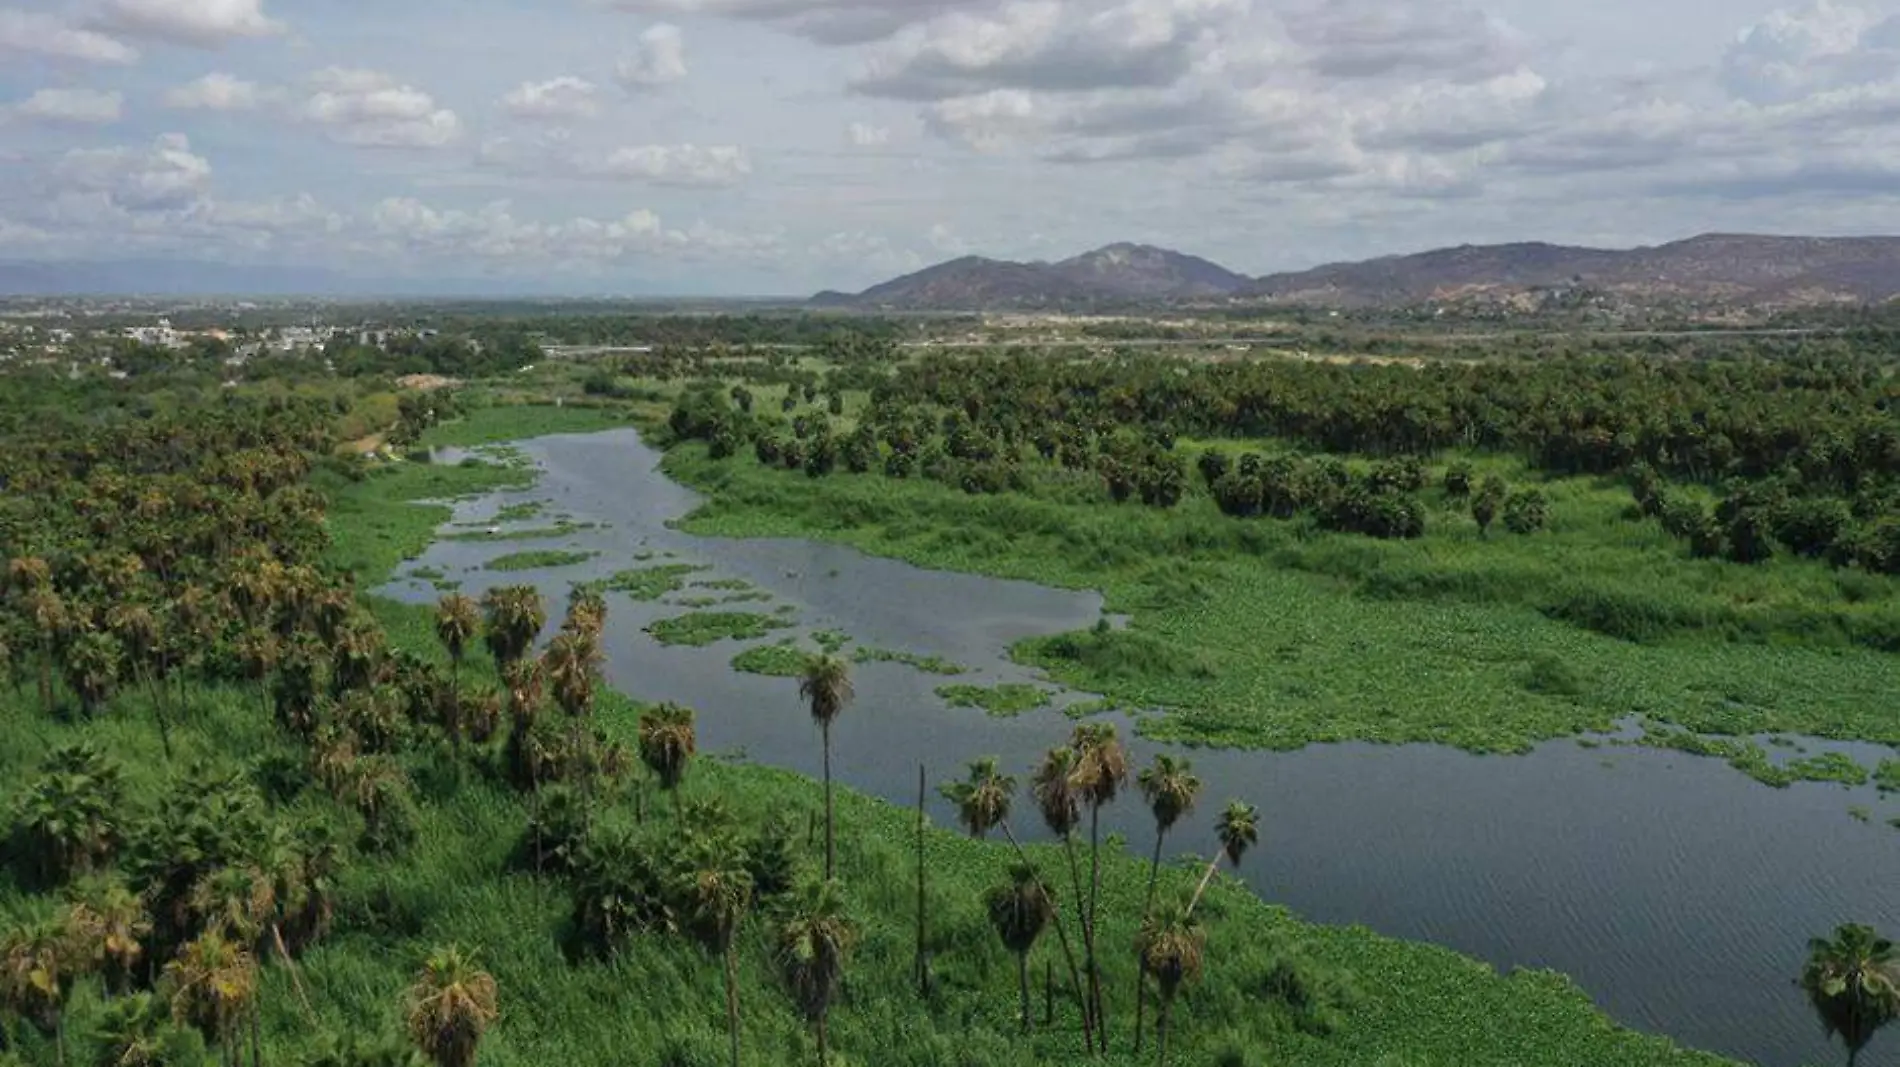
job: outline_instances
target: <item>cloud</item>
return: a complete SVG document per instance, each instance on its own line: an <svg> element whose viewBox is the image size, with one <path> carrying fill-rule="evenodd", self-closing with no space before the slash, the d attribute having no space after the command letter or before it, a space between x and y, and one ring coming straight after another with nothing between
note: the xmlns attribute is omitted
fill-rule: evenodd
<svg viewBox="0 0 1900 1067"><path fill-rule="evenodd" d="M699 224L684 229L670 228L651 209L636 209L616 218L602 220L585 216L545 223L517 218L509 201L494 201L475 210L440 209L411 198L388 198L377 204L368 217L369 228L395 250L440 259L546 260L571 265L577 262L610 262L644 255L679 259L772 257L779 251L780 239L776 234L741 234Z"/></svg>
<svg viewBox="0 0 1900 1067"><path fill-rule="evenodd" d="M752 172L750 162L745 149L735 146L700 146L688 143L676 145L647 145L619 148L586 170L596 177L633 178L660 184L691 186L720 186L732 184Z"/></svg>
<svg viewBox="0 0 1900 1067"><path fill-rule="evenodd" d="M112 148L72 150L64 155L56 168L56 175L73 190L97 194L112 206L131 212L178 210L198 202L208 191L212 174L210 162L192 151L188 137L170 132L157 138L149 148Z"/></svg>
<svg viewBox="0 0 1900 1067"><path fill-rule="evenodd" d="M892 131L887 127L881 127L862 122L852 122L847 129L847 137L852 145L863 148L885 146L891 141Z"/></svg>
<svg viewBox="0 0 1900 1067"><path fill-rule="evenodd" d="M213 48L241 39L273 35L283 32L284 25L264 15L261 0L108 0L96 20L98 27L114 32L196 47Z"/></svg>
<svg viewBox="0 0 1900 1067"><path fill-rule="evenodd" d="M267 93L255 83L243 80L228 74L214 72L166 92L163 99L167 107L184 110L233 111L251 110L261 106Z"/></svg>
<svg viewBox="0 0 1900 1067"><path fill-rule="evenodd" d="M1392 3L1388 0L1327 0L1289 11L1282 17L1289 41L1303 52L1304 66L1324 78L1352 79L1421 76L1460 81L1481 80L1509 72L1527 62L1528 41L1500 20L1458 2L1439 4Z"/></svg>
<svg viewBox="0 0 1900 1067"><path fill-rule="evenodd" d="M6 8L0 10L0 53L13 52L43 56L48 58L96 63L129 64L139 58L136 50L106 34L71 26L51 16L40 13Z"/></svg>
<svg viewBox="0 0 1900 1067"><path fill-rule="evenodd" d="M118 121L122 115L123 98L121 93L84 89L43 89L35 92L25 100L6 108L4 114L18 120L41 123L89 125L103 125Z"/></svg>
<svg viewBox="0 0 1900 1067"><path fill-rule="evenodd" d="M855 45L886 39L907 26L934 18L950 8L987 6L990 0L610 0L611 7L646 14L690 14L770 23L780 29L826 45Z"/></svg>
<svg viewBox="0 0 1900 1067"><path fill-rule="evenodd" d="M937 100L1002 88L1056 91L1168 86L1190 73L1198 49L1212 45L1207 35L1213 28L1245 12L1243 0L1130 0L1093 13L1061 0L1021 0L990 14L955 13L907 30L876 51L851 86L866 95L918 100Z"/></svg>
<svg viewBox="0 0 1900 1067"><path fill-rule="evenodd" d="M1900 15L1883 20L1870 11L1825 0L1817 0L1801 10L1777 10L1742 32L1724 54L1720 73L1722 84L1734 97L1759 105L1787 103L1821 91L1893 78L1900 69Z"/></svg>
<svg viewBox="0 0 1900 1067"><path fill-rule="evenodd" d="M454 111L438 107L430 95L380 72L331 67L314 75L311 80L314 91L302 109L305 118L327 129L332 138L344 144L375 147L438 148L457 140L462 127Z"/></svg>
<svg viewBox="0 0 1900 1067"><path fill-rule="evenodd" d="M540 82L524 82L502 99L503 107L517 118L583 118L592 116L599 111L598 88L592 83L579 77L564 76Z"/></svg>
<svg viewBox="0 0 1900 1067"><path fill-rule="evenodd" d="M677 82L685 78L688 72L682 32L674 25L661 23L650 27L640 35L635 51L620 60L616 68L616 81L630 90L650 89Z"/></svg>

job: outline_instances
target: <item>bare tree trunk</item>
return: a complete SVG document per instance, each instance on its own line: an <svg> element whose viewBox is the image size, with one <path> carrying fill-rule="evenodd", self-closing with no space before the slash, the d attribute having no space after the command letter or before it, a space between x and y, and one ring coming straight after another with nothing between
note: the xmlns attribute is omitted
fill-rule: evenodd
<svg viewBox="0 0 1900 1067"><path fill-rule="evenodd" d="M826 1014L822 1013L818 1016L816 1023L816 1033L819 1062L819 1067L825 1067L828 1062L828 1047L827 1018Z"/></svg>
<svg viewBox="0 0 1900 1067"><path fill-rule="evenodd" d="M1085 1050L1092 1050L1094 1046L1093 1021L1080 973L1063 923L1059 906L1054 908L1054 924L1062 951L1069 971L1074 992L1082 1018ZM1026 865L1033 866L1006 820L999 825L1021 861ZM1036 879L1038 886L1053 904L1055 898L1042 883L1038 873ZM1072 861L1071 868L1075 874L1075 868ZM1072 849L1070 855L1073 860Z"/></svg>
<svg viewBox="0 0 1900 1067"><path fill-rule="evenodd" d="M1086 931L1086 952L1091 1007L1094 1014L1099 1052L1107 1052L1107 1023L1101 991L1099 960L1096 948L1100 876L1099 861L1099 804L1091 804L1091 874Z"/></svg>
<svg viewBox="0 0 1900 1067"><path fill-rule="evenodd" d="M1043 1025L1047 1027L1053 1023L1054 1011L1053 964L1045 959L1044 990L1044 1008Z"/></svg>
<svg viewBox="0 0 1900 1067"><path fill-rule="evenodd" d="M729 943L724 951L724 961L727 1007L731 1060L732 1067L739 1067L740 1061L739 1005L737 987L737 964L735 947Z"/></svg>
<svg viewBox="0 0 1900 1067"><path fill-rule="evenodd" d="M1169 998L1162 996L1158 1010L1157 1031L1158 1067L1165 1067L1167 1060L1167 1056L1169 1041L1169 1025L1171 1013L1171 1003Z"/></svg>
<svg viewBox="0 0 1900 1067"><path fill-rule="evenodd" d="M916 953L915 966L920 996L928 996L929 986L928 963L926 957L925 809L926 787L926 772L924 764L920 763L918 769L918 793L916 841L917 853Z"/></svg>
<svg viewBox="0 0 1900 1067"><path fill-rule="evenodd" d="M1192 915L1215 873L1223 853L1216 852L1214 857L1209 863L1190 902L1187 912L1188 917Z"/></svg>
<svg viewBox="0 0 1900 1067"><path fill-rule="evenodd" d="M1025 951L1019 954L1019 979L1021 1022L1021 1030L1024 1035L1029 1034L1031 1029L1031 1008L1028 963L1028 953Z"/></svg>
<svg viewBox="0 0 1900 1067"><path fill-rule="evenodd" d="M829 735L829 723L824 721L821 725L823 748L823 763L825 818L824 842L825 846L825 876L828 881L835 877L835 860L833 792L831 769Z"/></svg>
<svg viewBox="0 0 1900 1067"><path fill-rule="evenodd" d="M1136 1011L1134 1030L1134 1051L1138 1056L1143 1046L1146 988L1145 976L1138 960L1135 982L1137 986ZM1151 915L1158 877L1158 867L1166 831L1158 826L1151 864L1151 871L1145 899L1142 919L1144 926Z"/></svg>
<svg viewBox="0 0 1900 1067"><path fill-rule="evenodd" d="M1086 939L1087 933L1085 902L1079 870L1079 861L1074 850L1074 838L1072 834L1064 834L1064 845L1067 856L1075 902L1079 934ZM1083 993L1078 973L1077 996L1082 999L1081 1007L1084 1017L1084 1026L1088 1051L1094 1051L1093 1031L1094 1019L1093 1005ZM1074 962L1071 957L1070 966L1074 971ZM1062 937L1066 949L1066 935ZM1063 930L1058 921L1058 932Z"/></svg>
<svg viewBox="0 0 1900 1067"><path fill-rule="evenodd" d="M314 1026L317 1021L295 963L287 949L278 924L273 922L270 929L275 949L284 963L287 971L292 980L293 987L307 1020Z"/></svg>

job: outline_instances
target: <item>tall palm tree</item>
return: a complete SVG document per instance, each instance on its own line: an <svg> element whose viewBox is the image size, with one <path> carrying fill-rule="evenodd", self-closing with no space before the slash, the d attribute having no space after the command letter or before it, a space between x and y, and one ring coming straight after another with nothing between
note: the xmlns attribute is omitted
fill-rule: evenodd
<svg viewBox="0 0 1900 1067"><path fill-rule="evenodd" d="M227 938L220 930L213 929L188 942L164 972L171 990L170 1003L174 1020L193 1026L221 1046L225 1062L235 1067L241 1058L236 1040L239 1024L254 1007L259 977L255 957L247 947Z"/></svg>
<svg viewBox="0 0 1900 1067"><path fill-rule="evenodd" d="M54 750L42 764L41 775L31 784L18 806L14 824L30 852L39 878L53 883L97 868L109 861L121 841L120 821L124 808L124 788L119 765L88 743L81 742Z"/></svg>
<svg viewBox="0 0 1900 1067"><path fill-rule="evenodd" d="M504 674L507 666L526 655L546 622L545 606L538 591L532 586L518 585L491 589L485 594L481 603L485 614L485 641L499 668Z"/></svg>
<svg viewBox="0 0 1900 1067"><path fill-rule="evenodd" d="M93 1031L96 1050L93 1062L99 1067L158 1067L177 1062L179 1050L177 1043L179 1035L164 1003L153 994L141 992L115 1000L104 1009ZM190 1062L199 1062L202 1055L202 1045L194 1040Z"/></svg>
<svg viewBox="0 0 1900 1067"><path fill-rule="evenodd" d="M1016 782L1014 778L1000 773L998 758L986 757L969 763L966 780L942 787L941 794L957 806L960 820L973 838L983 839L987 833L1008 818Z"/></svg>
<svg viewBox="0 0 1900 1067"><path fill-rule="evenodd" d="M653 773L663 789L670 794L683 832L684 820L679 791L696 750L695 712L691 708L669 702L652 707L643 712L638 723L637 741L640 759Z"/></svg>
<svg viewBox="0 0 1900 1067"><path fill-rule="evenodd" d="M1045 826L1062 840L1071 878L1071 887L1076 903L1078 935L1086 938L1086 918L1079 865L1074 846L1074 831L1080 821L1080 801L1072 780L1077 761L1075 749L1059 746L1048 751L1032 776L1031 790ZM1077 994L1082 1011L1085 1045L1093 1050L1095 1041L1094 1008L1078 981ZM1067 937L1057 926L1067 951Z"/></svg>
<svg viewBox="0 0 1900 1067"><path fill-rule="evenodd" d="M682 903L689 930L709 949L721 956L724 975L731 1061L735 1067L740 1063L740 1018L736 940L737 931L753 901L754 882L744 863L744 853L727 841L708 839L701 841L675 895Z"/></svg>
<svg viewBox="0 0 1900 1067"><path fill-rule="evenodd" d="M78 697L84 714L89 718L111 697L125 668L125 653L118 639L108 631L86 629L70 642L64 653L65 678L69 686Z"/></svg>
<svg viewBox="0 0 1900 1067"><path fill-rule="evenodd" d="M459 674L469 643L479 632L481 620L477 605L470 597L456 593L444 596L438 603L435 618L435 631L448 653L451 661L450 709L448 718L452 743L459 754L464 728L460 707L461 695Z"/></svg>
<svg viewBox="0 0 1900 1067"><path fill-rule="evenodd" d="M59 1061L64 1062L63 1011L67 993L76 977L77 965L69 931L60 922L48 921L16 928L0 941L0 1001L14 1014L29 1021L42 1031L54 1035Z"/></svg>
<svg viewBox="0 0 1900 1067"><path fill-rule="evenodd" d="M72 937L73 948L85 955L88 969L104 975L108 988L122 993L130 983L135 968L144 953L143 941L151 934L153 927L144 899L130 890L122 880L113 877L86 888L78 894L67 915L66 926Z"/></svg>
<svg viewBox="0 0 1900 1067"><path fill-rule="evenodd" d="M837 882L826 880L805 885L789 904L775 932L775 955L799 1012L814 1026L820 1067L828 1061L828 1013L840 987L849 955L857 940L857 929L847 915Z"/></svg>
<svg viewBox="0 0 1900 1067"><path fill-rule="evenodd" d="M1900 1015L1900 957L1893 943L1879 936L1870 926L1846 923L1836 929L1832 938L1810 940L1810 956L1798 981L1830 1037L1839 1036L1848 1051L1848 1067L1854 1067L1859 1054L1878 1031Z"/></svg>
<svg viewBox="0 0 1900 1067"><path fill-rule="evenodd" d="M1152 910L1164 837L1177 821L1193 810L1201 790L1201 781L1192 773L1189 761L1159 752L1150 766L1139 773L1137 783L1155 819L1156 835L1151 862L1151 871L1144 900L1143 919L1147 918ZM1137 1054L1142 1048L1147 983L1138 969L1134 1047Z"/></svg>
<svg viewBox="0 0 1900 1067"><path fill-rule="evenodd" d="M481 1039L498 1015L498 987L493 977L479 967L474 955L451 945L429 954L406 997L405 1015L408 1031L417 1048L439 1067L471 1067Z"/></svg>
<svg viewBox="0 0 1900 1067"><path fill-rule="evenodd" d="M1007 948L1018 957L1018 972L1022 1032L1028 1033L1031 1026L1028 956L1044 930L1056 914L1053 897L1030 864L1019 863L1011 868L1009 881L992 887L986 896L988 914L992 925Z"/></svg>
<svg viewBox="0 0 1900 1067"><path fill-rule="evenodd" d="M550 642L544 657L547 680L555 701L570 717L581 718L591 710L594 696L594 681L599 659L598 645L578 631L564 631Z"/></svg>
<svg viewBox="0 0 1900 1067"><path fill-rule="evenodd" d="M1189 904L1190 914L1195 909L1209 884L1222 858L1226 858L1237 869L1244 855L1258 840L1258 809L1239 800L1229 802L1216 821L1216 831L1221 848L1210 861Z"/></svg>
<svg viewBox="0 0 1900 1067"><path fill-rule="evenodd" d="M1088 976L1090 1001L1097 1025L1100 1044L1106 1051L1106 1017L1101 988L1100 967L1097 946L1100 864L1099 812L1114 800L1128 776L1127 756L1111 723L1086 723L1077 727L1070 743L1077 756L1070 780L1079 800L1088 807L1090 818L1090 882L1084 931L1085 968Z"/></svg>
<svg viewBox="0 0 1900 1067"><path fill-rule="evenodd" d="M1160 1000L1157 1023L1158 1066L1166 1067L1171 1013L1174 1001L1181 988L1199 976L1204 962L1205 933L1192 914L1192 908L1169 902L1151 912L1143 922L1136 942L1142 972L1156 981Z"/></svg>
<svg viewBox="0 0 1900 1067"><path fill-rule="evenodd" d="M811 717L820 725L823 751L823 769L825 816L825 878L830 881L835 875L835 836L830 738L832 725L855 695L847 662L833 656L826 655L812 658L807 664L800 681L800 695L807 701Z"/></svg>

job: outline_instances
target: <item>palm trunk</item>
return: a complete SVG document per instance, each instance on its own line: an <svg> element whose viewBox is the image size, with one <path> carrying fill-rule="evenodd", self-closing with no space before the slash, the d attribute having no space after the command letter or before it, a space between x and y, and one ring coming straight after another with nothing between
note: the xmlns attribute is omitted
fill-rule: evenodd
<svg viewBox="0 0 1900 1067"><path fill-rule="evenodd" d="M53 654L50 641L42 640L39 685L41 699L44 711L50 716L54 711L53 681L52 677L53 663Z"/></svg>
<svg viewBox="0 0 1900 1067"><path fill-rule="evenodd" d="M1064 845L1067 855L1075 901L1079 935L1086 939L1087 927L1084 906L1085 898L1079 871L1079 861L1075 853L1073 833L1064 833ZM1093 1004L1084 996L1078 974L1077 994L1082 1000L1081 1008L1084 1016L1084 1028L1089 1050L1093 1052L1093 1031L1094 1019ZM1074 962L1072 958L1069 965L1074 969ZM1058 922L1059 933L1063 930ZM1066 934L1063 940L1066 947Z"/></svg>
<svg viewBox="0 0 1900 1067"><path fill-rule="evenodd" d="M1161 999L1158 1009L1157 1029L1158 1067L1166 1067L1169 1038L1169 1025L1171 1013L1171 998L1164 995Z"/></svg>
<svg viewBox="0 0 1900 1067"><path fill-rule="evenodd" d="M829 733L829 721L821 723L823 750L823 766L825 813L825 831L824 835L825 855L825 876L828 881L835 877L835 855L833 809L833 793L830 756Z"/></svg>
<svg viewBox="0 0 1900 1067"><path fill-rule="evenodd" d="M929 976L926 955L926 911L925 850L925 807L926 789L925 766L920 762L918 780L917 831L916 835L917 857L916 953L915 966L920 996L928 996Z"/></svg>
<svg viewBox="0 0 1900 1067"><path fill-rule="evenodd" d="M1151 864L1151 871L1145 898L1142 919L1144 926L1151 915L1158 877L1158 867L1166 831L1158 826ZM1134 1036L1134 1051L1138 1056L1143 1046L1146 990L1145 976L1138 961L1136 976L1137 991Z"/></svg>
<svg viewBox="0 0 1900 1067"><path fill-rule="evenodd" d="M294 989L307 1020L314 1025L317 1021L296 965L289 952L278 923L271 923L270 931L274 947L284 964L293 984Z"/></svg>
<svg viewBox="0 0 1900 1067"><path fill-rule="evenodd" d="M816 1022L816 1035L819 1063L819 1067L826 1067L828 1060L828 1048L827 1015L821 1012Z"/></svg>
<svg viewBox="0 0 1900 1067"><path fill-rule="evenodd" d="M1029 982L1028 951L1019 953L1019 985L1020 995L1021 1029L1024 1035L1029 1034L1031 1027L1031 1008Z"/></svg>
<svg viewBox="0 0 1900 1067"><path fill-rule="evenodd" d="M1100 879L1099 858L1099 804L1091 804L1091 879L1086 930L1086 951L1091 1006L1095 1019L1099 1050L1105 1053L1107 1049L1107 1025L1101 991L1099 963L1096 950L1097 918Z"/></svg>
<svg viewBox="0 0 1900 1067"><path fill-rule="evenodd" d="M1200 881L1187 909L1187 915L1191 917L1194 911L1217 870L1222 854L1218 851L1209 863Z"/></svg>
<svg viewBox="0 0 1900 1067"><path fill-rule="evenodd" d="M737 969L736 952L734 947L729 941L724 953L727 1016L732 1067L740 1067L740 1036L739 1025L740 1021L737 985Z"/></svg>
<svg viewBox="0 0 1900 1067"><path fill-rule="evenodd" d="M254 1002L250 1012L250 1043L253 1067L262 1067L259 1013L258 1008Z"/></svg>
<svg viewBox="0 0 1900 1067"><path fill-rule="evenodd" d="M1059 907L1055 907L1054 924L1069 973L1081 1016L1086 1050L1092 1050L1094 1043L1094 1033L1092 1016L1084 991L1084 987L1072 948L1062 921ZM999 824L1021 861L1028 866L1030 862L1020 843L1015 837L1008 823L1005 821ZM1046 896L1053 904L1054 898L1042 884L1039 873L1035 880ZM1080 884L1072 848L1070 854L1072 875ZM1065 834L1065 842L1070 839Z"/></svg>

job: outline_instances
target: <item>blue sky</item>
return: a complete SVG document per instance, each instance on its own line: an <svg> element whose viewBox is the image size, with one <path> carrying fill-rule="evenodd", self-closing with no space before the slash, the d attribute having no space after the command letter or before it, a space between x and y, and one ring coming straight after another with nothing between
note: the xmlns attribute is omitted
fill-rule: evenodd
<svg viewBox="0 0 1900 1067"><path fill-rule="evenodd" d="M177 258L318 265L362 277L476 275L556 283L577 292L791 293L857 287L958 254L1055 259L1119 239L1165 244L1253 273L1463 242L1535 239L1631 246L1716 230L1828 233L1900 232L1900 0L1601 0L1587 5L1531 0L246 0L0 0L0 259Z"/></svg>

